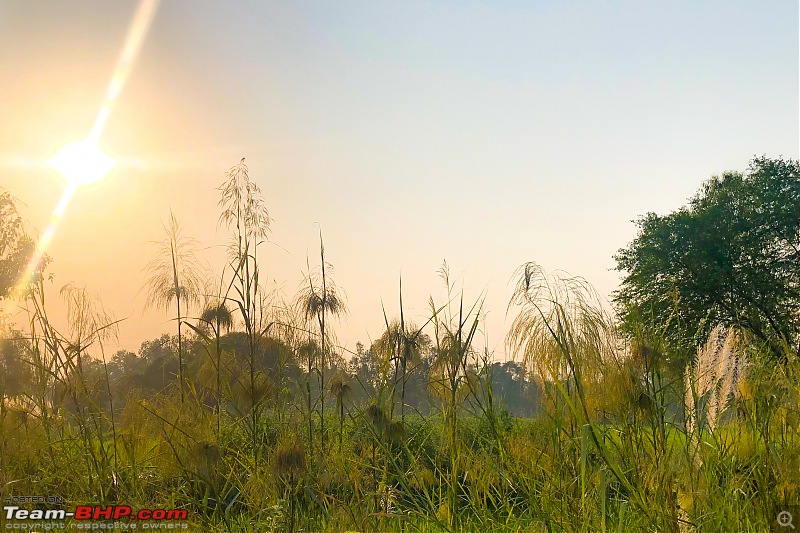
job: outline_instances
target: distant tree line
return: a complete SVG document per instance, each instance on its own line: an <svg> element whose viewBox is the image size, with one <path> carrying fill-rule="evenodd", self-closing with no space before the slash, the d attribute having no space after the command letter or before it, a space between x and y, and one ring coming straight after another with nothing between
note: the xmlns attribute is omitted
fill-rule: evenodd
<svg viewBox="0 0 800 533"><path fill-rule="evenodd" d="M166 392L177 386L179 364L177 335L164 334L157 338L143 342L138 351L120 350L112 355L105 366L100 359L87 359L83 365L83 374L89 386L91 397L105 408L110 408L109 397L115 398L115 408L123 409L126 397L140 398ZM376 343L367 348L359 342L350 360L335 356L327 368L331 381L345 386L343 401L348 409L353 406L369 404L377 394L386 375L382 373ZM490 369L492 387L498 407L513 417L529 417L538 412L541 399L540 382L517 361L491 362ZM291 348L282 340L266 337L258 348L256 354L257 370L273 377L282 372L287 390L280 391L276 382L265 383L265 394L269 405L302 403L305 384L305 373L302 362L291 356ZM429 384L433 355L430 340L426 338L419 358L413 363L407 379L405 399L408 411L428 417L441 409L441 402L431 390ZM216 405L215 384L213 367L199 337L191 335L184 339L184 359L188 383L210 408ZM247 347L246 333L230 332L220 338L225 360L225 382L232 385L233 395L225 402L248 401L244 389ZM22 341L5 340L0 345L0 365L8 394L31 385L32 374L23 358ZM326 410L337 408L337 391L330 387L326 399ZM318 386L312 388L312 395L320 394ZM110 388L105 383L107 370Z"/></svg>

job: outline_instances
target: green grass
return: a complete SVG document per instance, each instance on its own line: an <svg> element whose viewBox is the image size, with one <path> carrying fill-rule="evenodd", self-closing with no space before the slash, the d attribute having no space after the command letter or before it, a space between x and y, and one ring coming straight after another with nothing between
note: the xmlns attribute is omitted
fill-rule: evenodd
<svg viewBox="0 0 800 533"><path fill-rule="evenodd" d="M230 262L200 321L178 312L175 319L187 326L175 345L155 341L116 366L108 364L103 348L115 324L95 297L73 286L62 291L68 306L66 334L56 330L47 315L44 277L37 279L25 296L27 331L14 333L0 345L0 500L12 495L61 496L73 505L94 504L186 509L196 530L218 532L532 532L723 531L764 532L783 506L800 502L800 360L789 349L778 365L759 344L749 340L744 347L750 365L719 404L723 415L708 422L706 403L719 387L715 381L704 398L686 399L687 388L701 380L692 354L682 353L644 323L633 338L622 337L589 286L579 279L548 276L536 264L523 265L512 303L517 312L507 343L538 387L536 416L516 419L503 409L492 379L492 354L475 346L483 312L481 300L469 306L453 289L446 266L441 271L448 295L442 304L430 300L430 317L419 330L404 319L402 297L398 321L385 317L386 333L360 356L371 371L368 384L348 370L333 337L330 319L343 309L326 271L322 242L319 272L308 272L308 286L293 305L271 300L260 285L256 246L265 237L269 219L256 188L246 187L246 166L233 168L225 203L246 202L227 213L239 233ZM174 258L170 255L162 296L183 294ZM424 415L405 406L414 384L434 410Z"/></svg>
<svg viewBox="0 0 800 533"><path fill-rule="evenodd" d="M302 418L285 420L281 425L268 410L258 424L265 465L254 465L247 447L252 435L239 423L228 418L218 444L203 438L209 432L200 408L181 407L177 396L142 403L129 401L118 425L117 458L108 436L92 438L90 446L98 457L105 447L107 475L87 475L85 443L77 426L62 418L52 421L58 429L57 439L47 440L44 420L32 417L22 421L20 411L7 409L3 416L4 494L59 494L75 504L117 502L138 507L188 508L191 522L208 531L285 531L292 505L295 509L294 529L312 531L451 531L449 490L456 492L457 531L603 531L659 530L679 507L686 520L702 531L733 524L741 531L765 531L772 511L761 506L759 476L765 475L765 452L755 446L750 435L736 421L720 429L714 438L702 441L699 467L678 451L686 448L685 434L674 428L668 434L673 455L659 463L647 450L631 451L627 443L649 441L647 429L631 436L618 426L603 425L608 455L622 466L640 501L619 482L581 430L556 432L552 420L514 420L495 441L484 419L465 415L458 437L460 463L456 477L452 475L447 433L440 417L408 416L404 433L385 443L360 413L354 412L344 425L345 436L341 449L332 432L325 452L293 474L296 486L288 489L280 480L293 475L279 470L273 457L295 431L302 435ZM800 454L798 447L773 450L785 458ZM670 477L667 492L658 480ZM457 486L447 486L455 477Z"/></svg>

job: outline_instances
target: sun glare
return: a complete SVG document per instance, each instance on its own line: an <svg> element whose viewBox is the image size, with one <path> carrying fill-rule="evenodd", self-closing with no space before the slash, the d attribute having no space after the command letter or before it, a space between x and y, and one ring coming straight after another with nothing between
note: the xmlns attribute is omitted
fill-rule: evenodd
<svg viewBox="0 0 800 533"><path fill-rule="evenodd" d="M114 159L104 152L99 145L88 140L84 140L67 144L58 151L49 162L49 165L63 175L70 185L78 186L96 183L102 180L115 165Z"/></svg>

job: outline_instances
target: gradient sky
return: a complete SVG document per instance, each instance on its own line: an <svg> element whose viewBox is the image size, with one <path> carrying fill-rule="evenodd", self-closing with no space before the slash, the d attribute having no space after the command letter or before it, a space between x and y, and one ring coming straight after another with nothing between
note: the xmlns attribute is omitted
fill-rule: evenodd
<svg viewBox="0 0 800 533"><path fill-rule="evenodd" d="M173 0L161 3L128 82L113 109L101 142L122 163L106 182L78 191L51 247L55 291L68 281L87 286L121 319L120 346L136 349L141 341L174 328L164 313L142 313L144 268L171 208L190 234L207 246L206 259L218 268L227 233L217 226L217 188L227 169L245 156L253 179L261 186L275 224L264 257L271 279L290 296L299 287L308 255L315 262L320 227L337 284L345 291L351 312L337 327L340 342L349 348L380 336L383 326L382 301L389 315L397 314L398 278L402 273L406 311L423 323L429 294L441 301L445 295L436 271L445 258L470 301L486 291L488 343L502 359L512 275L527 260L587 278L606 297L618 286L612 255L636 235L631 220L648 211L664 213L682 206L706 178L726 170L744 170L753 155L799 157L798 1L642 2L220 2ZM95 120L137 2L0 1L0 185L15 194L31 227L43 230L65 184L47 165L46 160L64 141L86 136Z"/></svg>

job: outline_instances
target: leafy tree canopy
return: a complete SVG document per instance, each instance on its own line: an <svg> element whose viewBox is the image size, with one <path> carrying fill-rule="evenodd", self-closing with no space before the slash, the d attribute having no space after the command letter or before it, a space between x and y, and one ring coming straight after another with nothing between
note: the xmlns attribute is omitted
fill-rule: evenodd
<svg viewBox="0 0 800 533"><path fill-rule="evenodd" d="M35 243L26 235L22 219L18 213L13 197L6 191L0 190L0 299L8 297L12 294L18 282L20 282L27 265L34 252ZM46 256L42 262L40 269L47 260Z"/></svg>
<svg viewBox="0 0 800 533"><path fill-rule="evenodd" d="M617 270L625 272L621 287L613 298L629 331L642 321L664 332L665 336L678 345L690 348L697 346L717 323L738 326L771 346L777 355L788 345L794 350L800 350L800 196L800 165L797 160L754 158L746 173L728 172L707 181L687 205L665 216L649 213L636 221L639 231L634 241L616 255Z"/></svg>

